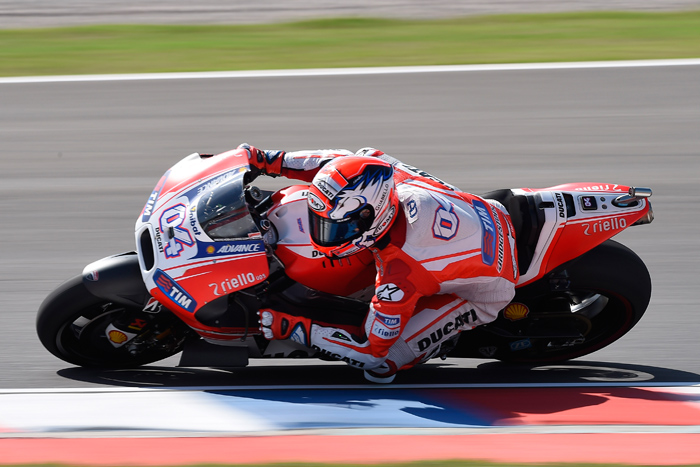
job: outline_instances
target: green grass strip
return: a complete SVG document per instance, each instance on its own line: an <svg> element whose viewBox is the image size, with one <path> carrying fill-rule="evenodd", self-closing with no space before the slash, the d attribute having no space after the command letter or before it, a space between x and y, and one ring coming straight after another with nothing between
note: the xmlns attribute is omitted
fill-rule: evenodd
<svg viewBox="0 0 700 467"><path fill-rule="evenodd" d="M374 19L329 19L286 24L207 26L148 26L124 25L22 30L0 30L0 76L236 70L497 63L689 58L700 57L700 11L665 13L621 13L609 12L468 17L444 20L409 21Z"/></svg>

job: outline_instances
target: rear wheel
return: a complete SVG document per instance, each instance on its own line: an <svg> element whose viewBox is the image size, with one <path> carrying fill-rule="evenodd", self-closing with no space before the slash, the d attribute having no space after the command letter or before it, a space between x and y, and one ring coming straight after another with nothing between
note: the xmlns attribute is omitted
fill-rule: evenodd
<svg viewBox="0 0 700 467"><path fill-rule="evenodd" d="M525 304L529 311L525 317L521 314L507 318L508 313L503 313L494 322L463 334L462 352L471 356L488 357L510 362L539 363L563 361L587 355L612 343L628 332L642 317L648 305L651 294L651 281L647 268L639 257L630 249L612 240L608 240L580 257L561 266L537 282L518 290L513 303Z"/></svg>
<svg viewBox="0 0 700 467"><path fill-rule="evenodd" d="M79 366L109 368L125 368L134 367L164 359L180 351L191 332L188 327L163 307L159 305L148 313L144 313L140 308L132 307L102 299L91 294L83 284L81 275L65 283L48 296L41 306L37 316L36 326L39 339L47 350L62 360ZM137 335L124 343L111 341L108 335L110 324L122 322L128 325L131 320L136 326L125 330Z"/></svg>

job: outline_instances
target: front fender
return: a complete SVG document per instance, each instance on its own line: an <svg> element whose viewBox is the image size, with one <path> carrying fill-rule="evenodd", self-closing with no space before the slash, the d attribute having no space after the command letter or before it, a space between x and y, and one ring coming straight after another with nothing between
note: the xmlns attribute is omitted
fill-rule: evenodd
<svg viewBox="0 0 700 467"><path fill-rule="evenodd" d="M151 297L142 279L137 253L132 251L107 257L94 262L86 266L83 271L82 278L83 283L90 293L97 297L130 306L144 306Z"/></svg>

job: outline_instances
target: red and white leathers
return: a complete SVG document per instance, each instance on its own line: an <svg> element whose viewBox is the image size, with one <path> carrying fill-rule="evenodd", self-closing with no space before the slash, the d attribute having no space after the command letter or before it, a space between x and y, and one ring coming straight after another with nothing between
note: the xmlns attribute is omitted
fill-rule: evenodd
<svg viewBox="0 0 700 467"><path fill-rule="evenodd" d="M377 273L375 294L361 330L311 322L306 344L320 352L381 376L388 376L448 351L458 333L495 320L498 314L514 297L518 272L513 228L508 214L500 203L461 192L426 173L405 165L375 149L367 148L355 154L381 158L394 166L394 176L401 209L388 234L370 248L374 255ZM284 153L267 151L264 163L256 166L268 174L310 181L324 162L354 153L343 150L321 150Z"/></svg>

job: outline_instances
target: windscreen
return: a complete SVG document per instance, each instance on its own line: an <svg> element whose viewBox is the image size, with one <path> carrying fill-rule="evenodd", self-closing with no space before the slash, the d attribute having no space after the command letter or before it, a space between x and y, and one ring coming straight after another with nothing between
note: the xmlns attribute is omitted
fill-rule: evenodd
<svg viewBox="0 0 700 467"><path fill-rule="evenodd" d="M241 176L233 178L203 194L197 205L197 217L200 224L208 236L213 239L246 239L251 238L249 234L260 233L251 215L246 203L244 194L243 173Z"/></svg>

